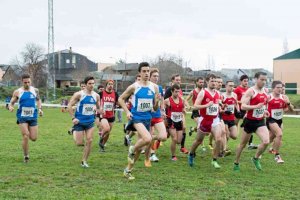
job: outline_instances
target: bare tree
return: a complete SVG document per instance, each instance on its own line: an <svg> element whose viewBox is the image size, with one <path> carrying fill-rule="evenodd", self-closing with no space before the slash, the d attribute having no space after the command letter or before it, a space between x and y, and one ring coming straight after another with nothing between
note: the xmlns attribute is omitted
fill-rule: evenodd
<svg viewBox="0 0 300 200"><path fill-rule="evenodd" d="M45 59L44 49L41 45L33 43L27 43L24 49L21 53L21 55L23 59L23 67L27 73L29 73L32 78L33 85L37 87L42 87L46 85L46 81L45 66L42 61Z"/></svg>

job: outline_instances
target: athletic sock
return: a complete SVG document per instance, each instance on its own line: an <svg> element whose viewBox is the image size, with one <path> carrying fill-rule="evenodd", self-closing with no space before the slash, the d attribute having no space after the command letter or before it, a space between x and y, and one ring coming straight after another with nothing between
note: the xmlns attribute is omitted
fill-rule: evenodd
<svg viewBox="0 0 300 200"><path fill-rule="evenodd" d="M184 131L181 143L181 148L184 148L185 146L186 133Z"/></svg>

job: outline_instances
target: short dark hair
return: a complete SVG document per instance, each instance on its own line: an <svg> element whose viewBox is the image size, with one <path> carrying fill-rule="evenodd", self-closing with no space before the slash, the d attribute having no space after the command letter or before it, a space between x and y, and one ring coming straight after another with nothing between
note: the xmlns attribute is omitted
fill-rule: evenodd
<svg viewBox="0 0 300 200"><path fill-rule="evenodd" d="M195 80L195 84L196 83L200 80L204 80L204 78L203 77L199 77Z"/></svg>
<svg viewBox="0 0 300 200"><path fill-rule="evenodd" d="M212 78L216 79L218 77L214 74L209 74L205 77L207 78L205 79L207 82Z"/></svg>
<svg viewBox="0 0 300 200"><path fill-rule="evenodd" d="M275 85L281 84L283 87L283 83L281 81L277 80L276 80L272 82L272 89L273 89L277 86Z"/></svg>
<svg viewBox="0 0 300 200"><path fill-rule="evenodd" d="M174 78L181 76L178 74L173 74L171 78L172 81L176 79Z"/></svg>
<svg viewBox="0 0 300 200"><path fill-rule="evenodd" d="M244 76L243 74L240 78L240 81L243 81L245 79L249 79L249 77L248 76L244 74Z"/></svg>
<svg viewBox="0 0 300 200"><path fill-rule="evenodd" d="M180 89L180 85L176 84L174 84L171 86L171 90L172 92L176 89Z"/></svg>
<svg viewBox="0 0 300 200"><path fill-rule="evenodd" d="M86 84L89 82L87 81L94 80L94 77L92 76L89 76L85 77L85 78L83 82Z"/></svg>
<svg viewBox="0 0 300 200"><path fill-rule="evenodd" d="M139 72L141 72L141 68L144 67L150 67L149 63L147 62L142 62L139 64L138 71Z"/></svg>
<svg viewBox="0 0 300 200"><path fill-rule="evenodd" d="M98 85L97 89L99 90L100 88L104 88L104 86L102 85Z"/></svg>
<svg viewBox="0 0 300 200"><path fill-rule="evenodd" d="M259 78L261 75L266 76L267 76L267 73L265 72L260 72L262 71L255 73L254 79L255 78Z"/></svg>
<svg viewBox="0 0 300 200"><path fill-rule="evenodd" d="M21 77L22 81L23 79L27 79L31 77L30 76L29 74L23 74Z"/></svg>
<svg viewBox="0 0 300 200"><path fill-rule="evenodd" d="M227 80L226 82L226 86L229 82L235 82L232 80Z"/></svg>
<svg viewBox="0 0 300 200"><path fill-rule="evenodd" d="M80 85L85 84L82 80L80 83Z"/></svg>

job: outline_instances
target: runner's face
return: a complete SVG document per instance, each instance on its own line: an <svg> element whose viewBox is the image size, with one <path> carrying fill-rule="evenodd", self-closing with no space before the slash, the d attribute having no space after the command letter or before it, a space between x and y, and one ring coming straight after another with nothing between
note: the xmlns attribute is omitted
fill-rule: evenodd
<svg viewBox="0 0 300 200"><path fill-rule="evenodd" d="M248 79L243 79L241 82L242 87L246 88L247 86L248 88Z"/></svg>
<svg viewBox="0 0 300 200"><path fill-rule="evenodd" d="M89 91L92 91L94 89L95 81L93 80L89 80L86 85L86 89Z"/></svg>
<svg viewBox="0 0 300 200"><path fill-rule="evenodd" d="M226 86L226 92L230 93L233 92L234 87L234 83L232 82L228 82Z"/></svg>
<svg viewBox="0 0 300 200"><path fill-rule="evenodd" d="M144 66L146 67L142 67L140 72L141 78L141 80L146 81L148 81L150 76L150 67L148 66Z"/></svg>
<svg viewBox="0 0 300 200"><path fill-rule="evenodd" d="M158 83L159 77L159 75L156 71L154 74L153 72L150 78L150 81L154 83Z"/></svg>
<svg viewBox="0 0 300 200"><path fill-rule="evenodd" d="M81 90L84 90L86 86L84 85L86 84L81 84L80 88L81 86Z"/></svg>
<svg viewBox="0 0 300 200"><path fill-rule="evenodd" d="M202 89L204 84L204 80L199 79L197 83L197 87L201 89Z"/></svg>
<svg viewBox="0 0 300 200"><path fill-rule="evenodd" d="M114 86L112 81L109 81L106 86L106 90L111 91L113 89L113 85Z"/></svg>
<svg viewBox="0 0 300 200"><path fill-rule="evenodd" d="M172 91L172 95L174 98L178 98L178 97L180 93L180 89L174 89L176 90Z"/></svg>
<svg viewBox="0 0 300 200"><path fill-rule="evenodd" d="M139 82L141 79L141 77L137 77L136 80L136 82Z"/></svg>
<svg viewBox="0 0 300 200"><path fill-rule="evenodd" d="M31 85L31 81L30 78L24 78L26 79L22 79L22 81L24 89L29 89L30 85Z"/></svg>
<svg viewBox="0 0 300 200"><path fill-rule="evenodd" d="M178 76L174 78L176 79L173 80L173 84L177 84L180 85L181 83L181 78L182 77Z"/></svg>
<svg viewBox="0 0 300 200"><path fill-rule="evenodd" d="M215 89L217 84L216 79L214 78L210 78L207 84L209 89Z"/></svg>
<svg viewBox="0 0 300 200"><path fill-rule="evenodd" d="M260 75L257 79L257 83L256 83L258 88L263 88L266 84L267 80L267 76L265 75Z"/></svg>
<svg viewBox="0 0 300 200"><path fill-rule="evenodd" d="M282 84L277 84L273 90L273 92L277 95L283 94L282 93L283 89Z"/></svg>
<svg viewBox="0 0 300 200"><path fill-rule="evenodd" d="M222 79L218 78L220 79L216 79L217 84L216 87L217 90L220 90L222 87L223 82Z"/></svg>

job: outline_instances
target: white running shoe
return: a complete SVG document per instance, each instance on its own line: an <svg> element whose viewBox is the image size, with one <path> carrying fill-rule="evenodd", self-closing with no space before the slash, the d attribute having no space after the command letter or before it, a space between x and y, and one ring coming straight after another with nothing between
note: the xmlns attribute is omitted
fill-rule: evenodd
<svg viewBox="0 0 300 200"><path fill-rule="evenodd" d="M284 163L284 159L283 161L280 155L276 155L275 157L275 161L279 164L283 164Z"/></svg>
<svg viewBox="0 0 300 200"><path fill-rule="evenodd" d="M81 164L82 167L85 168L89 168L89 166L86 161L82 161Z"/></svg>
<svg viewBox="0 0 300 200"><path fill-rule="evenodd" d="M153 162L158 162L159 160L157 156L155 155L157 154L152 154L150 157L150 161Z"/></svg>

